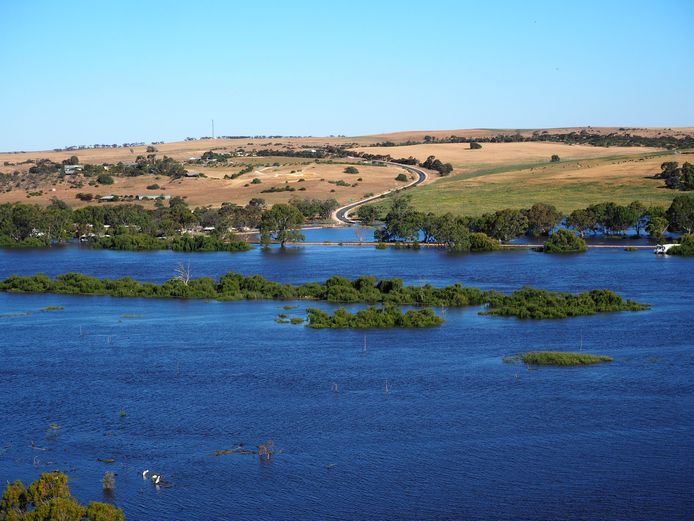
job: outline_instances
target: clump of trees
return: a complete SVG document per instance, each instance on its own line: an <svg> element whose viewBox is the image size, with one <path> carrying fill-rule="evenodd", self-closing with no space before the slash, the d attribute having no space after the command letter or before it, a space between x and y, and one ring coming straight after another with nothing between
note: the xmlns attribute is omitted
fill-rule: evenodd
<svg viewBox="0 0 694 521"><path fill-rule="evenodd" d="M431 309L409 310L404 313L397 307L392 305L381 307L370 306L353 314L341 307L332 315L315 308L308 308L308 327L317 329L326 328L354 328L358 329L381 328L422 328L439 326L443 323L443 319L435 314Z"/></svg>
<svg viewBox="0 0 694 521"><path fill-rule="evenodd" d="M570 293L553 292L525 287L508 295L497 293L491 296L489 303L489 309L480 313L488 315L513 316L523 319L554 319L585 315L592 315L600 312L637 311L648 309L649 305L637 303L630 300L625 300L615 293L604 289L597 289L575 295Z"/></svg>
<svg viewBox="0 0 694 521"><path fill-rule="evenodd" d="M553 233L551 237L544 243L542 252L551 254L554 253L581 253L587 251L587 246L584 240L576 235L575 233L564 229L560 229Z"/></svg>
<svg viewBox="0 0 694 521"><path fill-rule="evenodd" d="M146 156L138 156L133 164L128 164L120 162L110 167L110 172L116 175L132 177L145 175L160 176L166 176L175 179L185 176L187 172L181 163L165 155L162 159L156 158L156 154L151 153Z"/></svg>
<svg viewBox="0 0 694 521"><path fill-rule="evenodd" d="M453 171L453 167L451 163L443 163L432 155L427 158L420 166L427 169L433 170L438 172L440 176L447 176Z"/></svg>
<svg viewBox="0 0 694 521"><path fill-rule="evenodd" d="M333 212L339 207L339 203L334 198L323 200L312 198L308 198L304 199L293 199L288 202L290 204L299 210L306 220L328 220Z"/></svg>
<svg viewBox="0 0 694 521"><path fill-rule="evenodd" d="M686 161L680 168L678 162L670 161L661 164L661 172L654 177L666 180L665 184L668 188L686 191L694 190L694 165Z"/></svg>
<svg viewBox="0 0 694 521"><path fill-rule="evenodd" d="M92 502L85 506L80 504L72 495L69 489L67 476L59 472L42 473L42 475L27 487L19 480L7 484L0 501L0 519L10 521L40 521L47 520L84 521L124 521L125 517L121 510L108 503Z"/></svg>

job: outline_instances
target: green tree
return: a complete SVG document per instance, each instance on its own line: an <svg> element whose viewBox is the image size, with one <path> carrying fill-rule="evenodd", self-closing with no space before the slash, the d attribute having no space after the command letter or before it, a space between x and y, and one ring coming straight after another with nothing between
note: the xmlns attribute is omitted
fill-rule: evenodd
<svg viewBox="0 0 694 521"><path fill-rule="evenodd" d="M289 204L276 204L262 215L260 226L261 240L264 244L268 244L272 238L280 243L283 248L287 241L300 241L305 239L299 230L304 223L304 217L297 208Z"/></svg>
<svg viewBox="0 0 694 521"><path fill-rule="evenodd" d="M413 242L417 240L420 227L419 215L410 204L410 199L407 195L393 198L391 208L386 216L383 229L376 231L375 236L378 241L389 242L398 241Z"/></svg>
<svg viewBox="0 0 694 521"><path fill-rule="evenodd" d="M668 221L664 217L656 216L652 216L646 226L646 231L652 239L660 240L663 236L669 225Z"/></svg>
<svg viewBox="0 0 694 521"><path fill-rule="evenodd" d="M694 194L691 195L680 195L675 197L671 205L666 212L666 217L675 230L676 231L683 231L690 235L694 229Z"/></svg>
<svg viewBox="0 0 694 521"><path fill-rule="evenodd" d="M634 201L628 205L628 209L633 213L634 221L634 226L636 231L637 237L640 237L642 230L646 222L646 218L648 214L647 209L640 201Z"/></svg>
<svg viewBox="0 0 694 521"><path fill-rule="evenodd" d="M379 213L379 209L375 206L370 204L361 206L357 209L357 216L361 223L365 225L371 225L378 219Z"/></svg>
<svg viewBox="0 0 694 521"><path fill-rule="evenodd" d="M123 511L109 504L93 502L86 507L82 506L72 497L67 483L68 479L66 475L59 472L50 472L43 474L26 489L20 480L7 485L0 501L0 520L11 521L124 521Z"/></svg>
<svg viewBox="0 0 694 521"><path fill-rule="evenodd" d="M359 171L356 167L352 166L349 166L344 169L344 173L351 174L358 174L359 172Z"/></svg>
<svg viewBox="0 0 694 521"><path fill-rule="evenodd" d="M525 234L528 228L528 219L521 210L505 209L496 212L489 217L489 235L502 241L507 241Z"/></svg>
<svg viewBox="0 0 694 521"><path fill-rule="evenodd" d="M480 143L473 141L471 142L469 147L471 150L480 149L482 148L482 145Z"/></svg>
<svg viewBox="0 0 694 521"><path fill-rule="evenodd" d="M560 162L560 158L559 155L555 154L554 153L551 157L550 162L554 163L559 162Z"/></svg>
<svg viewBox="0 0 694 521"><path fill-rule="evenodd" d="M561 213L552 205L541 203L536 203L525 213L528 220L528 233L533 236L548 235L559 223L563 217Z"/></svg>

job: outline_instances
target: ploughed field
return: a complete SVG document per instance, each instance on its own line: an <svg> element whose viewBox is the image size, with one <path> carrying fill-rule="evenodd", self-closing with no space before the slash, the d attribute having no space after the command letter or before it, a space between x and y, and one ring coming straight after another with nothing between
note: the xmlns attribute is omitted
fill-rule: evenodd
<svg viewBox="0 0 694 521"><path fill-rule="evenodd" d="M648 310L539 321L479 315L479 307L436 309L446 321L438 328L415 330L317 330L276 320L304 316L307 306L333 313L337 305L312 301L241 301L169 300L74 296L0 294L0 393L6 398L0 405L0 479L32 481L43 471L59 469L70 474L73 493L80 501L108 500L123 508L128 519L365 519L436 518L475 519L689 519L693 510L691 456L694 446L694 373L691 259L656 256L649 251L591 250L582 255L552 256L525 250L458 256L441 251L309 246L230 253L189 254L164 251L137 253L67 247L47 250L0 250L0 277L74 271L100 277L130 277L159 284L172 276L177 263L190 264L194 277L215 277L232 270L293 284L325 280L332 275L402 277L406 284L462 285L511 292L525 285L574 293L602 287L653 306ZM538 366L503 360L532 351L556 351L609 356L609 363L568 367ZM254 449L271 437L277 454L267 463L236 448ZM101 478L106 471L117 472L114 497L101 497ZM140 477L145 468L162 475L169 485L158 489ZM347 305L352 313L365 306Z"/></svg>

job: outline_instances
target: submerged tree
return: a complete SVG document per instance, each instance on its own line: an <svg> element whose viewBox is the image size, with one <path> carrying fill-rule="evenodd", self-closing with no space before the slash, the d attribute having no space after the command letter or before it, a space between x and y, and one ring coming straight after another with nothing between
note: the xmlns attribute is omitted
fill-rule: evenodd
<svg viewBox="0 0 694 521"><path fill-rule="evenodd" d="M301 227L304 223L304 217L300 211L294 206L289 204L276 204L268 211L264 213L260 224L261 240L264 244L269 244L272 239L279 241L283 248L288 241L299 241L304 240L304 236L300 231Z"/></svg>

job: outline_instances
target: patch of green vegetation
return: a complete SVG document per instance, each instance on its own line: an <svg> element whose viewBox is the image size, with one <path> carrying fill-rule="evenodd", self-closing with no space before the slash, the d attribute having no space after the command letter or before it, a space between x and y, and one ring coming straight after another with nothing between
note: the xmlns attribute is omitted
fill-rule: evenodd
<svg viewBox="0 0 694 521"><path fill-rule="evenodd" d="M124 521L125 517L121 510L108 503L92 502L85 506L81 505L71 494L68 485L68 477L62 473L56 471L41 474L37 480L27 487L19 480L6 484L0 503L0 519L5 520L23 521L40 520L55 520Z"/></svg>
<svg viewBox="0 0 694 521"><path fill-rule="evenodd" d="M551 235L551 236L548 240L544 242L542 251L549 254L566 253L583 253L588 249L585 241L573 232L565 229L559 229Z"/></svg>
<svg viewBox="0 0 694 521"><path fill-rule="evenodd" d="M694 235L685 235L681 237L678 245L673 247L669 249L667 253L670 255L689 256L694 256Z"/></svg>
<svg viewBox="0 0 694 521"><path fill-rule="evenodd" d="M115 461L115 459L111 458L97 458L97 461L108 464L113 464Z"/></svg>
<svg viewBox="0 0 694 521"><path fill-rule="evenodd" d="M62 310L64 310L64 306L48 306L40 309L42 310L40 311L46 312Z"/></svg>
<svg viewBox="0 0 694 521"><path fill-rule="evenodd" d="M290 319L291 324L296 325L298 325L304 323L304 319L300 317L294 317Z"/></svg>
<svg viewBox="0 0 694 521"><path fill-rule="evenodd" d="M164 250L169 250L185 252L203 252L224 251L233 252L250 250L252 247L244 241L227 241L204 235L181 235L164 239L141 233L128 233L93 239L90 245L95 248L129 251Z"/></svg>
<svg viewBox="0 0 694 521"><path fill-rule="evenodd" d="M521 360L525 363L531 365L560 366L565 367L572 366L589 365L613 361L612 357L601 355L595 355L584 353L568 352L546 351L540 351L536 352L528 352L521 355Z"/></svg>
<svg viewBox="0 0 694 521"><path fill-rule="evenodd" d="M15 293L46 293L84 295L106 295L118 297L214 299L227 301L240 300L319 300L337 303L357 303L443 307L456 307L490 305L482 314L509 316L530 319L562 318L604 312L644 310L650 306L622 299L619 295L604 289L577 294L554 292L525 287L509 295L462 286L458 284L438 288L428 284L421 286L405 286L401 279L381 279L365 276L352 280L335 275L323 283L311 282L299 285L285 284L269 281L260 275L246 276L231 272L216 281L207 277L185 281L174 277L161 284L141 283L127 277L116 279L101 279L77 273L68 273L52 279L43 274L31 276L12 276L0 281L0 291ZM286 319L287 314L281 313L279 319Z"/></svg>
<svg viewBox="0 0 694 521"><path fill-rule="evenodd" d="M443 319L433 313L432 309L410 310L403 314L401 310L394 306L387 305L381 308L371 306L354 314L350 313L345 308L340 308L332 315L315 308L308 308L308 328L354 328L359 329L382 328L423 328L439 326L443 323Z"/></svg>
<svg viewBox="0 0 694 521"><path fill-rule="evenodd" d="M555 292L525 287L514 292L509 296L497 293L489 299L489 309L479 314L487 315L514 316L521 319L557 319L577 316L592 315L598 313L624 311L637 311L649 309L649 305L623 299L618 295L611 291L603 289L594 290L578 294Z"/></svg>

